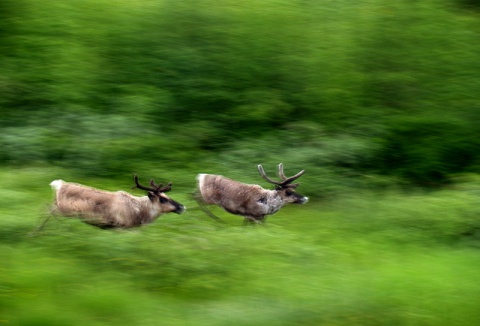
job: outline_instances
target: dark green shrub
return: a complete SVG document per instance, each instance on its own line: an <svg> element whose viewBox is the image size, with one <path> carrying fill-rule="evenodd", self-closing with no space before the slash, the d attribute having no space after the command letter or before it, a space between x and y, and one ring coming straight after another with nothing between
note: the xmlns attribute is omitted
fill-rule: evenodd
<svg viewBox="0 0 480 326"><path fill-rule="evenodd" d="M418 184L429 185L448 183L450 174L469 170L474 166L478 158L479 143L475 132L468 122L457 121L444 118L404 118L393 123L387 136L382 140L382 144L378 153L376 165L377 163L382 173L400 176Z"/></svg>

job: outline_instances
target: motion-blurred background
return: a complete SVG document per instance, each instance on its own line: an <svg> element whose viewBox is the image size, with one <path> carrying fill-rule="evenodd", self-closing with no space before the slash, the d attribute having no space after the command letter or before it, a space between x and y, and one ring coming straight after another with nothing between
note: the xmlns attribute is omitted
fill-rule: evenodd
<svg viewBox="0 0 480 326"><path fill-rule="evenodd" d="M220 163L236 169L255 169L255 163L285 163L286 167L303 168L316 175L354 178L365 174L390 176L423 185L436 185L448 182L452 173L479 170L480 144L480 77L479 4L475 1L246 1L57 1L3 0L0 6L0 109L1 115L0 164L10 166L45 164L73 168L92 176L119 176L154 165L166 168L204 170L206 165Z"/></svg>
<svg viewBox="0 0 480 326"><path fill-rule="evenodd" d="M0 325L190 325L194 326L299 325L480 325L480 177L480 0L215 0L0 0ZM126 190L141 196L142 191L131 189L133 172L143 181L174 182L170 196L188 207L185 215L166 214L150 225L132 230L99 230L74 219L52 219L41 233L31 233L47 213L52 196L48 183L59 178L109 190ZM200 211L191 197L197 173L217 173L245 182L271 186L259 177L255 164L262 163L271 178L282 161L289 176L305 168L298 191L310 197L309 204L286 206L263 226L241 227L242 219L212 207L227 223L221 226Z"/></svg>

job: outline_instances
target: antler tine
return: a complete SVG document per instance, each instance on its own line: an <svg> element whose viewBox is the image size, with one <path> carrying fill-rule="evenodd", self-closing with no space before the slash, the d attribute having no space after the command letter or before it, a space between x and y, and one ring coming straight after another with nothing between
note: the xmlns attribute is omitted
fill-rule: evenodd
<svg viewBox="0 0 480 326"><path fill-rule="evenodd" d="M275 181L266 176L265 172L262 166L262 165L259 164L258 167L259 172L262 177L267 181L273 184L277 185L281 185L283 183Z"/></svg>
<svg viewBox="0 0 480 326"><path fill-rule="evenodd" d="M155 188L155 191L159 193L162 192L166 192L170 190L171 190L172 183L171 182L166 185L167 186L163 186L163 183L157 185L152 178L150 181L150 185Z"/></svg>
<svg viewBox="0 0 480 326"><path fill-rule="evenodd" d="M156 191L156 189L147 187L139 184L138 180L138 176L136 175L134 175L134 181L136 185L136 186L131 189L136 188L137 188L148 191Z"/></svg>
<svg viewBox="0 0 480 326"><path fill-rule="evenodd" d="M165 186L163 188L163 184L162 184L159 186L157 191L160 193L161 192L165 192L170 191L172 186L172 182L170 182Z"/></svg>
<svg viewBox="0 0 480 326"><path fill-rule="evenodd" d="M163 187L163 184L162 183L158 185L155 183L153 179L151 179L150 182L150 186L151 186L156 189Z"/></svg>
<svg viewBox="0 0 480 326"><path fill-rule="evenodd" d="M278 166L279 171L279 175L282 180L286 180L287 178L284 173L283 167L283 163L280 163Z"/></svg>
<svg viewBox="0 0 480 326"><path fill-rule="evenodd" d="M285 179L281 184L283 186L285 186L289 184L301 176L305 173L305 170L303 170L293 176Z"/></svg>

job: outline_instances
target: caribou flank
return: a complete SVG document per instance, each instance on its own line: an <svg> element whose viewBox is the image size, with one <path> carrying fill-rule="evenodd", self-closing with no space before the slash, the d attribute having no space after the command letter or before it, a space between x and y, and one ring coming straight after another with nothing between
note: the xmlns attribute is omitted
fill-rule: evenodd
<svg viewBox="0 0 480 326"><path fill-rule="evenodd" d="M203 210L211 217L218 221L222 221L203 206L214 204L233 214L244 216L246 222L260 223L267 215L271 215L277 212L287 203L298 203L303 204L307 202L309 198L295 192L295 188L299 185L291 183L304 174L305 170L303 170L291 177L286 177L283 171L283 165L281 162L278 166L281 181L275 181L269 178L265 173L262 165L258 165L258 169L261 176L267 181L275 185L275 190L267 190L258 185L246 184L230 179L220 175L200 174L197 176L198 188L195 198Z"/></svg>
<svg viewBox="0 0 480 326"><path fill-rule="evenodd" d="M148 191L148 196L138 197L123 191L111 192L97 189L74 183L66 182L62 180L55 180L49 184L56 192L52 213L72 217L77 217L89 224L102 228L129 228L151 223L162 214L173 212L180 214L184 212L185 208L183 205L169 198L165 193L171 189L172 184L170 183L165 186L162 184L158 185L151 179L149 187L139 184L137 175L134 176L135 186L131 189L136 188Z"/></svg>

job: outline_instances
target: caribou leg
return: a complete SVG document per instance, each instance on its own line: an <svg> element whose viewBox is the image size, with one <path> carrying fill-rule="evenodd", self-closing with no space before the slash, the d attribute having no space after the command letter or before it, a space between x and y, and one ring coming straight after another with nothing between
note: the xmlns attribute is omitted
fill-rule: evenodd
<svg viewBox="0 0 480 326"><path fill-rule="evenodd" d="M41 217L41 221L39 225L31 232L28 234L31 236L35 236L39 234L43 230L45 226L48 222L52 216L54 216L57 211L58 211L56 205L52 205L54 206L49 207L48 212L43 212Z"/></svg>
<svg viewBox="0 0 480 326"><path fill-rule="evenodd" d="M204 213L208 215L210 217L217 222L225 224L226 222L221 219L215 215L209 210L206 207L206 206L202 200L200 193L197 191L193 193L193 197L197 203Z"/></svg>
<svg viewBox="0 0 480 326"><path fill-rule="evenodd" d="M244 220L243 225L253 225L262 224L264 223L260 220L253 218L255 217L249 216L244 216Z"/></svg>

